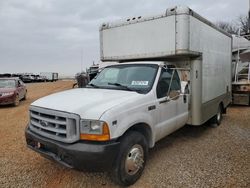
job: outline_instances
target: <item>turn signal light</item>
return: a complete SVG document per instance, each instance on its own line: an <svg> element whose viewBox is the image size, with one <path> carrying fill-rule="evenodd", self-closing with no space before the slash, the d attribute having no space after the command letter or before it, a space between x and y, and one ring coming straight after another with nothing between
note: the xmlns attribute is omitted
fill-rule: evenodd
<svg viewBox="0 0 250 188"><path fill-rule="evenodd" d="M83 140L99 141L106 141L110 140L110 135L109 128L106 122L105 124L104 122L102 130L102 134L91 134L81 133L80 135L80 139Z"/></svg>

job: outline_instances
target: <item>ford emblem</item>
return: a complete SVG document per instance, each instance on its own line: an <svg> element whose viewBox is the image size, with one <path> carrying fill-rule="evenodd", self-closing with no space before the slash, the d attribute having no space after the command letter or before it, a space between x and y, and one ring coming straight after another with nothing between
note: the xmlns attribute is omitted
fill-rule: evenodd
<svg viewBox="0 0 250 188"><path fill-rule="evenodd" d="M42 127L47 127L48 125L48 123L44 121L41 121L40 123Z"/></svg>

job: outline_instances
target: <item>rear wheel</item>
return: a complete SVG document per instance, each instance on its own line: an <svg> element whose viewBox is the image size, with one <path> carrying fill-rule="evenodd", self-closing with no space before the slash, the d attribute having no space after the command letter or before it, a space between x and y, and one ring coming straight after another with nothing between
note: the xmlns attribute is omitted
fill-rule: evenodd
<svg viewBox="0 0 250 188"><path fill-rule="evenodd" d="M219 126L221 124L222 118L222 114L223 108L222 110L222 105L220 104L218 108L217 113L211 120L213 122L210 122L214 125L212 126Z"/></svg>
<svg viewBox="0 0 250 188"><path fill-rule="evenodd" d="M18 106L20 102L19 97L19 95L16 95L14 103L14 106Z"/></svg>
<svg viewBox="0 0 250 188"><path fill-rule="evenodd" d="M129 131L129 132L125 134L121 140L121 144L117 158L114 167L112 177L115 182L123 186L128 186L134 184L140 177L144 169L146 163L148 152L148 144L145 138L141 133L134 131Z"/></svg>

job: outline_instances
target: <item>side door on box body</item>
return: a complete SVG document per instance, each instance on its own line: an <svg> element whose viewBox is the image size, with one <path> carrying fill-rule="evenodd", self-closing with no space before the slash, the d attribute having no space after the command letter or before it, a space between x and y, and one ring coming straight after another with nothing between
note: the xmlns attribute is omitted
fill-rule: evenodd
<svg viewBox="0 0 250 188"><path fill-rule="evenodd" d="M179 76L176 70L175 70L163 68L162 67L161 74L158 81L156 90L157 102L157 108L156 108L158 116L157 128L156 141L171 133L181 127L184 126L188 118L188 103L183 94L181 94L181 85Z"/></svg>

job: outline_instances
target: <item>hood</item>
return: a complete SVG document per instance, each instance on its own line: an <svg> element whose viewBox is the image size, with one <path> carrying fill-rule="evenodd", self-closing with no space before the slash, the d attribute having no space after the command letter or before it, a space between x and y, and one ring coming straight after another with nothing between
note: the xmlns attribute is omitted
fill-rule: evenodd
<svg viewBox="0 0 250 188"><path fill-rule="evenodd" d="M17 89L15 88L0 88L0 93L11 92L13 92Z"/></svg>
<svg viewBox="0 0 250 188"><path fill-rule="evenodd" d="M113 107L134 98L137 98L140 94L135 92L120 90L97 89L93 88L81 88L77 89L73 89L66 91L61 92L50 95L37 100L30 105L44 108L51 109L77 114L81 116L81 118L90 119L99 119L104 112Z"/></svg>

